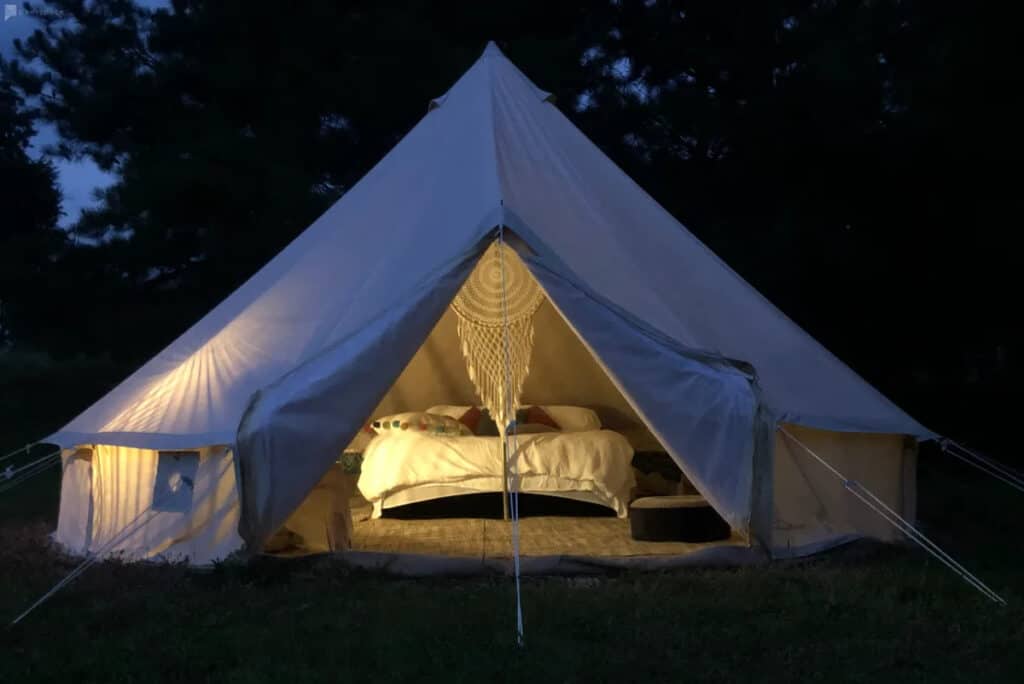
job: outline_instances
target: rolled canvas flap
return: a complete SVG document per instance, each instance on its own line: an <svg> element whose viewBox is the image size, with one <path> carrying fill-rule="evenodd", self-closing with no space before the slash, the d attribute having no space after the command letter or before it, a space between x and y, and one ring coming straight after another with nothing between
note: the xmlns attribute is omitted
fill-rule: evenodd
<svg viewBox="0 0 1024 684"><path fill-rule="evenodd" d="M353 335L320 354L255 395L240 424L237 441L241 496L241 512L239 532L249 549L257 549L287 519L329 468L422 344L464 280L483 247L479 246L451 266L450 270L415 291L416 295Z"/></svg>

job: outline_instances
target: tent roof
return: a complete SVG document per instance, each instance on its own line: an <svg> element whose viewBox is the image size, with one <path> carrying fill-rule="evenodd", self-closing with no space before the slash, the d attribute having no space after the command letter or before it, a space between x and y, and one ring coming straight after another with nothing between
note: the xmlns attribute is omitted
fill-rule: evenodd
<svg viewBox="0 0 1024 684"><path fill-rule="evenodd" d="M429 113L366 176L257 274L143 367L48 440L63 446L96 442L162 450L234 442L239 422L253 393L400 304L503 221L517 231L533 249L559 264L561 272L641 323L687 347L748 362L756 369L764 400L778 420L835 430L933 435L868 384L766 300L643 191L572 124L532 83L491 42L479 60L442 96L433 101Z"/></svg>

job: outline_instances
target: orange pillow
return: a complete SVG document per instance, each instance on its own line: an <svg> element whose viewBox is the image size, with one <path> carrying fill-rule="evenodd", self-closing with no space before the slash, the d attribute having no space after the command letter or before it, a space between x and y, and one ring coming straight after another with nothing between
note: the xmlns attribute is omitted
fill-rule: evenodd
<svg viewBox="0 0 1024 684"><path fill-rule="evenodd" d="M474 435L485 436L497 433L488 413L477 407L470 407L458 420L469 428ZM560 427L548 413L538 406L532 406L518 410L516 418L518 424L525 424L544 425L555 431L561 431ZM486 426L485 423L492 423Z"/></svg>
<svg viewBox="0 0 1024 684"><path fill-rule="evenodd" d="M482 413L479 408L474 406L470 408L461 416L457 419L462 423L468 427L471 432L475 435L481 419Z"/></svg>
<svg viewBox="0 0 1024 684"><path fill-rule="evenodd" d="M556 431L560 431L560 427L548 413L539 406L531 406L526 409L526 414L525 419L520 419L517 415L518 422L530 424L539 424L548 426Z"/></svg>

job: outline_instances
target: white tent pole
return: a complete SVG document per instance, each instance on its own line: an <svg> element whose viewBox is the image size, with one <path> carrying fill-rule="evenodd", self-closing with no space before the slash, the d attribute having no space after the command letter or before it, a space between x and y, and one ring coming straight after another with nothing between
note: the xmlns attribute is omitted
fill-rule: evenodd
<svg viewBox="0 0 1024 684"><path fill-rule="evenodd" d="M505 426L499 425L500 438L502 447L502 478L503 486L502 495L503 521L510 521L509 488L508 484L509 474L508 460L509 456L508 452L507 431ZM499 417L499 421L504 421Z"/></svg>
<svg viewBox="0 0 1024 684"><path fill-rule="evenodd" d="M871 509L927 551L973 587L992 601L1002 605L1008 604L1000 595L990 588L915 527L859 482L848 478L783 427L779 426L778 430L789 439L810 455L841 481L844 487Z"/></svg>
<svg viewBox="0 0 1024 684"><path fill-rule="evenodd" d="M521 596L521 574L519 540L518 443L509 454L507 428L507 424L502 431L505 475L503 479L506 498L509 487L510 458L512 474L515 480L512 498L512 536L516 613L516 638L518 647L524 646L523 614ZM504 214L498 232L500 273L504 328L505 404L505 412L513 404L513 398L511 360L511 344L508 323L508 307L505 277L504 242ZM518 429L514 413L511 420L513 436L517 435ZM502 203L502 215L504 211Z"/></svg>

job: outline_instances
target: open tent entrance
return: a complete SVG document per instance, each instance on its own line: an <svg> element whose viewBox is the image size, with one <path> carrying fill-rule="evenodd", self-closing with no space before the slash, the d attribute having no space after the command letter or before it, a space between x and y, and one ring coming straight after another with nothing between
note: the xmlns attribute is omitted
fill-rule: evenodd
<svg viewBox="0 0 1024 684"><path fill-rule="evenodd" d="M478 355L466 347L482 342L467 332L457 302L486 266L494 246L481 257L453 305L449 305L407 365L366 420L366 426L267 544L267 551L292 554L350 547L356 551L496 558L508 558L512 552L509 523L502 520L502 438L479 423L471 430L450 424L472 425L475 411L483 410L482 422L489 419L480 393L480 356L499 361L504 352L502 335L486 334L486 342L501 346ZM510 248L504 252L540 295L530 317L526 358L520 349L518 361L528 367L518 401L518 430L512 442L520 477L521 554L529 556L571 556L616 557L679 555L710 546L748 545L738 531L710 543L636 541L631 537L628 507L637 497L699 493L571 325ZM558 428L529 421L550 419ZM428 416L453 418L444 424Z"/></svg>

